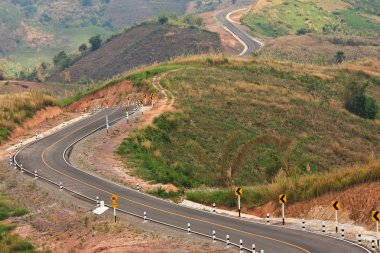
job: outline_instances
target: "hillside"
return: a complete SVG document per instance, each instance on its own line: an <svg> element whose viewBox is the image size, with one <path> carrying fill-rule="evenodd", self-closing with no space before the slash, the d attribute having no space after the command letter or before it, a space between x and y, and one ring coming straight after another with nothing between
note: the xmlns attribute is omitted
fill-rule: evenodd
<svg viewBox="0 0 380 253"><path fill-rule="evenodd" d="M71 53L77 51L80 44L86 42L92 36L98 34L107 37L114 33L143 20L150 18L164 12L168 12L182 14L186 11L188 0L127 0L61 0L57 1L45 0L4 0L0 2L0 34L5 34L8 36L0 36L0 58L7 58L10 62L19 63L26 67L32 67L42 61L46 61L51 60L55 53L62 50Z"/></svg>
<svg viewBox="0 0 380 253"><path fill-rule="evenodd" d="M82 80L101 79L109 78L125 71L142 65L146 65L167 60L175 56L189 54L196 54L214 52L219 52L222 50L220 40L217 34L196 28L190 27L182 27L177 25L153 23L148 22L134 27L119 35L113 38L99 49L86 55L66 70L70 72L71 82L77 82ZM50 78L50 81L59 82L64 82L63 73L57 73Z"/></svg>
<svg viewBox="0 0 380 253"><path fill-rule="evenodd" d="M380 21L378 17L380 10L380 5L378 1L344 0L337 0L329 1L325 0L311 1L292 0L288 1L274 1L260 0L257 7L253 7L250 12L243 17L243 22L247 25L254 31L262 35L270 37L275 37L293 34L303 34L311 32L325 34L348 35L353 35L367 37L378 37L380 33Z"/></svg>
<svg viewBox="0 0 380 253"><path fill-rule="evenodd" d="M344 205L351 205L342 212L346 221L369 225L367 213L380 203L371 195L361 198L362 192L372 187L379 187L380 171L379 167L380 135L379 115L373 120L361 118L346 110L343 103L347 86L368 83L366 93L374 98L378 105L380 100L380 63L376 58L327 67L291 63L231 58L219 56L193 56L178 58L168 62L133 71L103 84L104 89L80 97L69 108L74 110L108 101L119 101L123 95L115 97L111 94L134 94L129 90L133 82L141 91L151 90L152 83L158 83L172 92L158 104L167 105L171 108L153 121L151 111L144 113L144 120L135 125L113 127L115 137L111 137L114 148L126 137L117 151L124 162L124 167L116 156L109 158L102 151L112 152L108 141L99 142L96 136L84 148L91 156L79 160L92 165L94 159L107 161L107 165L87 166L83 168L99 174L117 182L134 186L139 182L148 193L177 200L185 196L190 200L210 205L214 203L225 208L234 208L236 204L234 194L231 190L235 185L244 187L244 196L242 200L244 211L261 216L268 211L278 214L277 195L285 192L289 198L289 216L332 219L334 213L326 212L317 216L315 209L326 208L331 197L338 196ZM360 208L352 204L360 198ZM156 116L166 110L158 109ZM77 157L82 157L80 150ZM152 123L147 125L146 120Z"/></svg>
<svg viewBox="0 0 380 253"><path fill-rule="evenodd" d="M177 106L182 113L168 113L157 119L155 128L144 130L130 137L130 141L124 143L120 152L128 152L144 161L140 174L159 180L174 180L178 186L193 187L202 185L217 186L225 184L224 171L232 167L233 181L237 184L249 185L260 183L271 182L282 167L288 175L294 173L305 173L308 167L313 172L325 171L332 168L353 165L359 162L367 162L371 153L377 154L380 150L379 140L380 126L378 121L365 120L346 111L342 105L345 83L352 79L357 83L370 82L371 93L380 102L379 76L372 77L362 72L353 70L346 72L339 69L323 69L316 67L304 68L294 64L268 63L237 60L230 62L209 59L198 67L186 68L171 74L162 83L175 95ZM235 157L239 160L240 168L234 167L233 157L240 151L242 157ZM149 149L144 148L143 140L154 140ZM154 151L160 152L160 157L151 156ZM162 171L169 171L168 176Z"/></svg>
<svg viewBox="0 0 380 253"><path fill-rule="evenodd" d="M345 59L350 61L368 57L375 57L380 58L380 21L379 16L380 6L378 1L342 0L325 1L327 0L309 1L295 0L285 1L281 0L277 1L259 0L241 19L242 23L246 25L254 36L259 37L265 42L265 47L258 55L263 59L285 60L322 65L329 65L337 63L335 56L338 51L344 51Z"/></svg>
<svg viewBox="0 0 380 253"><path fill-rule="evenodd" d="M168 74L160 83L172 92L175 98L177 111L165 113L154 121L153 126L135 131L119 146L118 153L126 160L128 168L135 167L134 174L146 180L163 183L172 183L182 189L199 189L185 193L190 199L209 204L213 202L232 207L236 204L230 193L229 185L241 185L245 187L247 197L244 201L250 208L275 199L277 192L286 191L293 200L304 200L364 183L379 180L378 162L372 163L379 159L380 145L379 146L380 127L379 120L367 120L350 113L344 108L342 100L350 84L368 83L367 94L371 94L379 103L380 99L379 72L379 62L373 59L353 64L347 64L330 68L296 64L207 57L195 57L190 59L173 61L179 70ZM220 187L220 190L203 191L204 187Z"/></svg>

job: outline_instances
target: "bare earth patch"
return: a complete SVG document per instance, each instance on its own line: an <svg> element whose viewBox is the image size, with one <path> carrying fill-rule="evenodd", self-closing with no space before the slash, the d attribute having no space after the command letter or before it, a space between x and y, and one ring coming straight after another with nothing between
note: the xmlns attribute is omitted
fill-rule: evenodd
<svg viewBox="0 0 380 253"><path fill-rule="evenodd" d="M374 58L380 56L380 39L351 38L352 42L358 45L340 44L332 38L312 34L308 34L303 36L289 35L266 41L265 46L260 53L260 57L264 59L272 59L290 61L302 63L326 65L327 64L335 64L335 56L336 52L341 50L344 51L347 61L355 61L364 58L370 57Z"/></svg>
<svg viewBox="0 0 380 253"><path fill-rule="evenodd" d="M302 217L306 219L331 220L332 222L335 218L335 213L330 206L330 202L333 200L340 200L342 210L339 212L340 222L346 224L358 224L366 226L366 228L373 231L375 227L375 223L371 221L370 216L369 209L378 210L380 207L380 200L377 194L380 190L380 182L375 182L373 183L359 185L343 191L327 194L320 197L309 200L286 205L286 211L287 217ZM267 213L273 213L277 217L281 217L281 206L275 202L270 202L265 205L252 210L247 210L248 213L261 217L265 217Z"/></svg>

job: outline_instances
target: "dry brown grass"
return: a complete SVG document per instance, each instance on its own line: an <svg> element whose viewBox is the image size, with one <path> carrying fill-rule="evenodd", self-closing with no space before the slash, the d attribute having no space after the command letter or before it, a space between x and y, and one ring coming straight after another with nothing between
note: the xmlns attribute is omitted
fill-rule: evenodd
<svg viewBox="0 0 380 253"><path fill-rule="evenodd" d="M49 106L53 106L57 103L56 99L42 92L32 91L33 92L28 92L16 94L0 95L0 127L8 130L8 134L13 131L16 127L21 125L27 118L31 118L37 111ZM7 136L1 136L0 143L5 137Z"/></svg>
<svg viewBox="0 0 380 253"><path fill-rule="evenodd" d="M335 58L336 51L344 51L347 61L357 61L364 58L374 58L378 60L380 59L380 39L351 38L355 41L362 44L355 46L333 43L334 38L330 37L320 36L312 34L301 36L292 35L280 37L266 42L265 47L260 52L260 58L267 60L283 60L301 63L325 65L332 65L336 63ZM343 41L350 39L348 38L342 38Z"/></svg>
<svg viewBox="0 0 380 253"><path fill-rule="evenodd" d="M309 2L313 2L320 8L321 8L326 11L333 11L337 10L344 9L351 7L352 6L348 3L341 0L304 0L302 1Z"/></svg>
<svg viewBox="0 0 380 253"><path fill-rule="evenodd" d="M284 0L258 0L256 4L250 9L250 12L255 14L258 13L259 13L264 9L270 6L276 5L280 4L284 2Z"/></svg>
<svg viewBox="0 0 380 253"><path fill-rule="evenodd" d="M244 187L244 194L243 203L250 208L256 207L270 202L275 203L279 194L286 194L290 203L296 203L300 201L309 200L315 198L321 198L324 196L341 195L342 191L373 182L379 182L380 178L380 161L376 160L365 164L331 170L323 173L311 174L307 174L288 177L284 170L280 170L277 174L272 183L266 185L262 185L250 187ZM202 188L187 192L187 197L192 200L198 201L202 203L209 204L216 203L222 205L226 205L230 196L230 189ZM365 211L363 214L370 212L374 206L379 204L378 199L368 196L363 204L360 208ZM266 208L267 207L259 208L255 213L258 214ZM350 210L355 206L354 203L350 203ZM326 200L326 205L330 202ZM294 209L292 213L297 213Z"/></svg>

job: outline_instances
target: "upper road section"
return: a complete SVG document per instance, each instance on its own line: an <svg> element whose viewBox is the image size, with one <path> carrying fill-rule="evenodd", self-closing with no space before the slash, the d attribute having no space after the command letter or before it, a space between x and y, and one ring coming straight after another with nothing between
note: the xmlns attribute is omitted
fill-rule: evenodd
<svg viewBox="0 0 380 253"><path fill-rule="evenodd" d="M239 41L244 47L243 51L238 56L250 56L254 52L260 50L264 44L257 39L251 37L248 33L244 31L239 23L232 20L230 17L234 12L241 11L249 7L246 7L241 9L234 6L230 8L217 12L215 17L219 23Z"/></svg>

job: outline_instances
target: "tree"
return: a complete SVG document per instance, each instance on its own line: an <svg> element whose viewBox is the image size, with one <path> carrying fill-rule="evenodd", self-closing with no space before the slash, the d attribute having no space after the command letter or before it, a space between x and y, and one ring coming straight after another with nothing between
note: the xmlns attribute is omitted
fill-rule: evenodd
<svg viewBox="0 0 380 253"><path fill-rule="evenodd" d="M345 54L343 51L338 51L337 53L336 51L335 59L338 64L340 64L346 59Z"/></svg>
<svg viewBox="0 0 380 253"><path fill-rule="evenodd" d="M298 32L295 34L300 35L304 35L311 32L311 30L307 28L302 28L296 31Z"/></svg>
<svg viewBox="0 0 380 253"><path fill-rule="evenodd" d="M41 82L45 81L44 71L41 65L39 65L35 67L35 78L37 82Z"/></svg>
<svg viewBox="0 0 380 253"><path fill-rule="evenodd" d="M70 70L66 69L63 73L64 82L66 83L70 83L71 81L71 74Z"/></svg>
<svg viewBox="0 0 380 253"><path fill-rule="evenodd" d="M164 24L168 22L168 17L166 15L162 15L158 17L158 20L160 24Z"/></svg>
<svg viewBox="0 0 380 253"><path fill-rule="evenodd" d="M65 51L60 51L55 57L54 55L53 62L55 66L61 65L59 64L63 61L67 58L67 55Z"/></svg>
<svg viewBox="0 0 380 253"><path fill-rule="evenodd" d="M100 48L102 44L102 40L99 34L95 36L94 36L89 39L89 43L91 44L91 50L94 51Z"/></svg>
<svg viewBox="0 0 380 253"><path fill-rule="evenodd" d="M81 53L85 52L88 48L87 44L85 43L84 43L79 46L79 50Z"/></svg>
<svg viewBox="0 0 380 253"><path fill-rule="evenodd" d="M0 65L0 80L4 80L5 78L3 69Z"/></svg>

